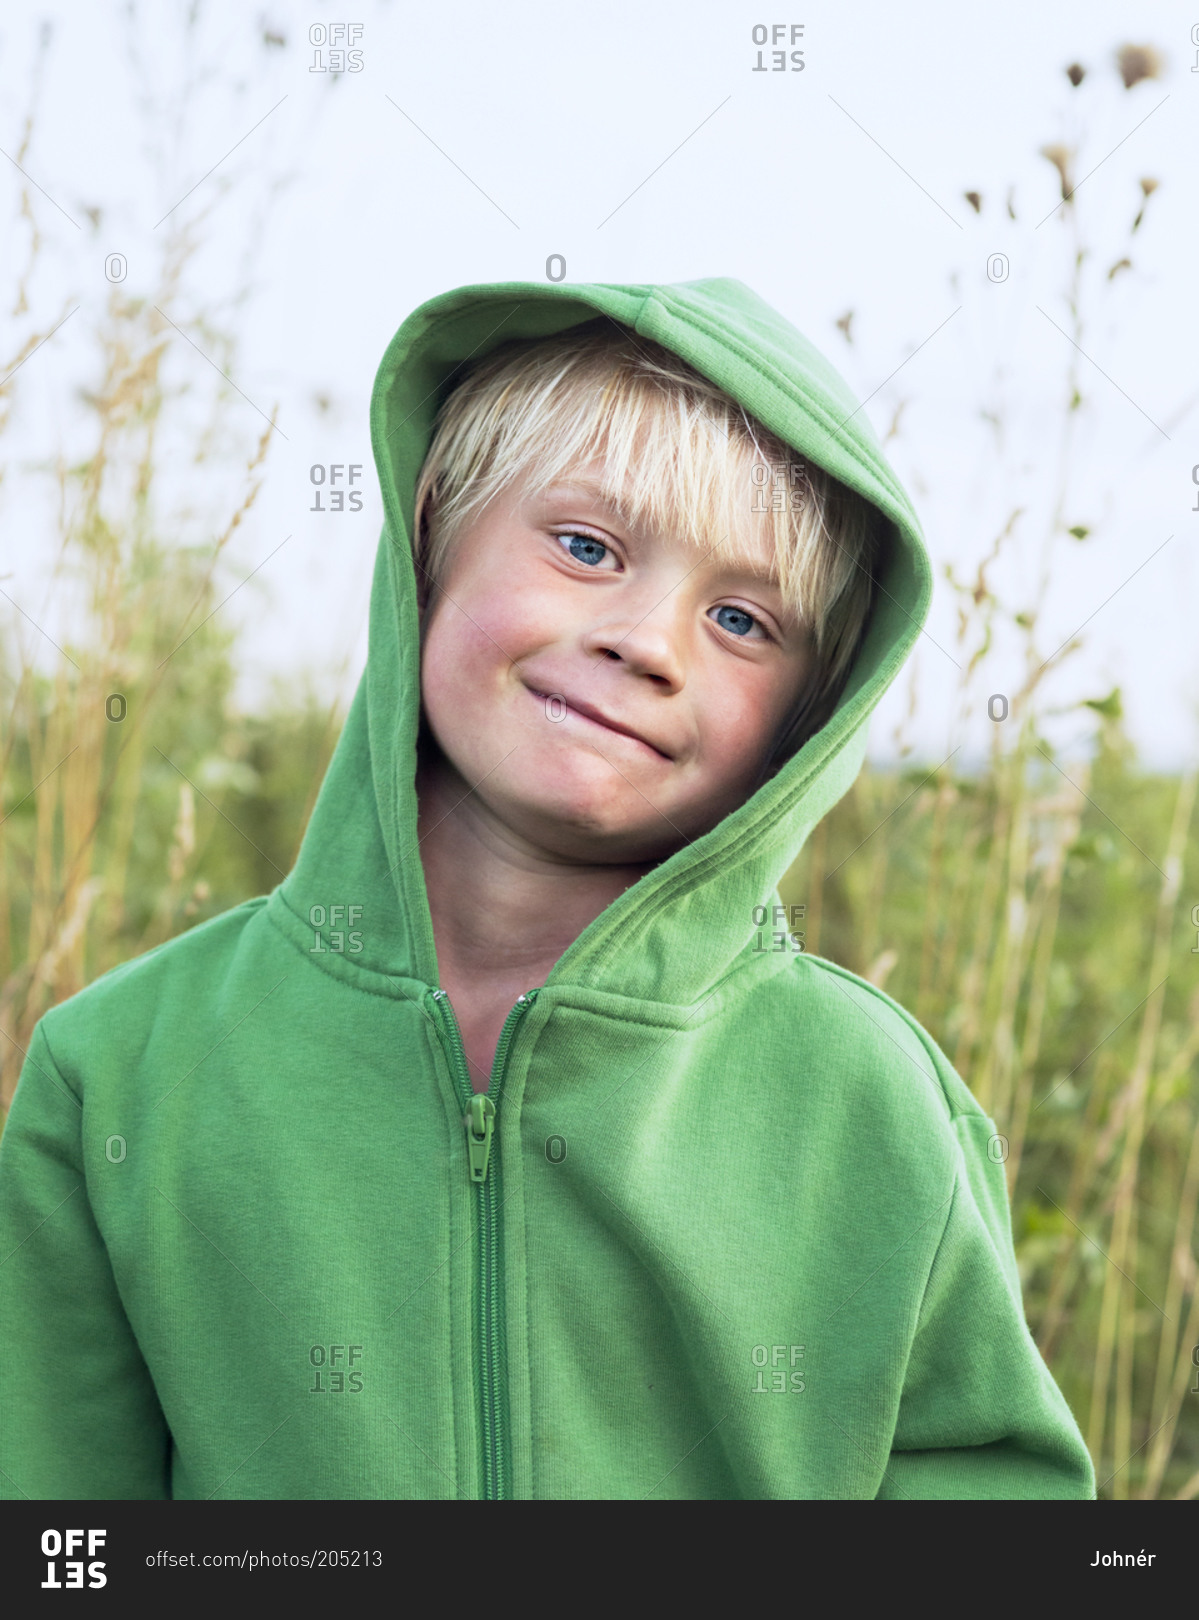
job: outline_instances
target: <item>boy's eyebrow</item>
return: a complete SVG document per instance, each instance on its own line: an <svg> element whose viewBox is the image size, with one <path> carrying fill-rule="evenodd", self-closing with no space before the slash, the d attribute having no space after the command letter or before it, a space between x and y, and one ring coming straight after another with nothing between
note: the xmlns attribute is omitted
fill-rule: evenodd
<svg viewBox="0 0 1199 1620"><path fill-rule="evenodd" d="M589 478L575 478L567 480L561 480L541 490L541 498L548 500L554 497L561 497L573 494L582 494L611 513L627 521L627 513L611 498L605 495L597 482Z"/></svg>
<svg viewBox="0 0 1199 1620"><path fill-rule="evenodd" d="M558 481L541 491L541 497L547 500L580 492L627 524L629 516L617 503L603 493L599 484L592 479L584 477ZM766 567L749 557L742 555L729 559L729 570L735 574L781 591L781 582L776 565L773 561Z"/></svg>

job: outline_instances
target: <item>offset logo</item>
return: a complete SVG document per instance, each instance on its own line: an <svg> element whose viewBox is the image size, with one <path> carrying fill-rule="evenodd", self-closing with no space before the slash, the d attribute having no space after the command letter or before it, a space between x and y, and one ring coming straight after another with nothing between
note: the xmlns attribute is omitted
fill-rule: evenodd
<svg viewBox="0 0 1199 1620"><path fill-rule="evenodd" d="M316 1345L310 1348L309 1359L316 1380L309 1393L360 1393L364 1387L362 1370L352 1370L364 1357L364 1347L360 1345Z"/></svg>
<svg viewBox="0 0 1199 1620"><path fill-rule="evenodd" d="M82 1588L98 1589L106 1586L105 1562L95 1560L95 1553L106 1545L106 1530L82 1529L47 1529L42 1533L41 1542L42 1551L47 1560L47 1578L40 1583L43 1589ZM87 1550L86 1581L84 1559L72 1557L83 1552L86 1537ZM60 1556L64 1578L60 1580Z"/></svg>
<svg viewBox="0 0 1199 1620"><path fill-rule="evenodd" d="M308 37L313 49L313 59L308 72L357 73L363 71L363 50L356 47L364 32L364 25L357 23L339 23L325 24L317 23L310 26Z"/></svg>
<svg viewBox="0 0 1199 1620"><path fill-rule="evenodd" d="M340 512L344 510L362 511L362 493L352 487L361 476L362 464L313 464L310 468L310 481L313 486L314 504L309 510L313 512ZM329 506L323 505L322 486L328 485ZM348 489L337 488L347 474ZM348 509L346 505L347 492L349 497Z"/></svg>

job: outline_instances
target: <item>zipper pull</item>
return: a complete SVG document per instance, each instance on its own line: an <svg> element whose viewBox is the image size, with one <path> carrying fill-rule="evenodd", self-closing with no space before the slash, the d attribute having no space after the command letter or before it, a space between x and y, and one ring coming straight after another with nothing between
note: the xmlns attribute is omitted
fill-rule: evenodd
<svg viewBox="0 0 1199 1620"><path fill-rule="evenodd" d="M467 1140L471 1181L477 1183L485 1182L487 1176L496 1108L490 1097L484 1093L475 1093L472 1098L464 1118Z"/></svg>

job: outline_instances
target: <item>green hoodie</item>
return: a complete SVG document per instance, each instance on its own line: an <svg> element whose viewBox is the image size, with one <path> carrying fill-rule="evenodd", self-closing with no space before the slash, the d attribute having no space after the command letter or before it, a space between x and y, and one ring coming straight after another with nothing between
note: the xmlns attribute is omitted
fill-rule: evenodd
<svg viewBox="0 0 1199 1620"><path fill-rule="evenodd" d="M293 870L280 886L107 974L40 1020L0 1148L0 1489L45 1498L977 1498L1094 1496L1093 1469L1078 1430L1025 1325L994 1128L932 1039L889 996L831 963L796 951L769 908L807 836L859 772L871 712L905 661L929 609L930 571L914 512L842 378L796 330L736 280L661 286L515 284L458 289L424 304L386 350L373 391L370 429L386 515L371 595L369 660ZM873 502L888 520L889 551L867 637L834 717L749 800L636 882L597 917L507 1015L486 1096L474 1101L455 1016L440 982L416 827L414 776L420 704L418 622L410 541L414 484L453 368L510 338L554 333L601 312L670 347L798 451Z"/></svg>

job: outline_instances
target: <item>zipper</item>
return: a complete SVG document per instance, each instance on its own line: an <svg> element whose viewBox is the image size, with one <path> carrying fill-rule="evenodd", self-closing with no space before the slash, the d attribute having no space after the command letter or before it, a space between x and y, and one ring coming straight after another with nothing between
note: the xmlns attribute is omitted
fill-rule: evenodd
<svg viewBox="0 0 1199 1620"><path fill-rule="evenodd" d="M510 1495L502 1243L498 1218L501 1202L499 1153L495 1149L497 1112L508 1054L516 1024L536 999L537 988L521 995L508 1014L500 1034L487 1091L474 1093L457 1019L446 991L435 988L428 993L439 1017L449 1050L455 1088L462 1105L469 1178L477 1190L478 1259L476 1320L479 1343L479 1393L481 1424L483 1499L504 1500Z"/></svg>

